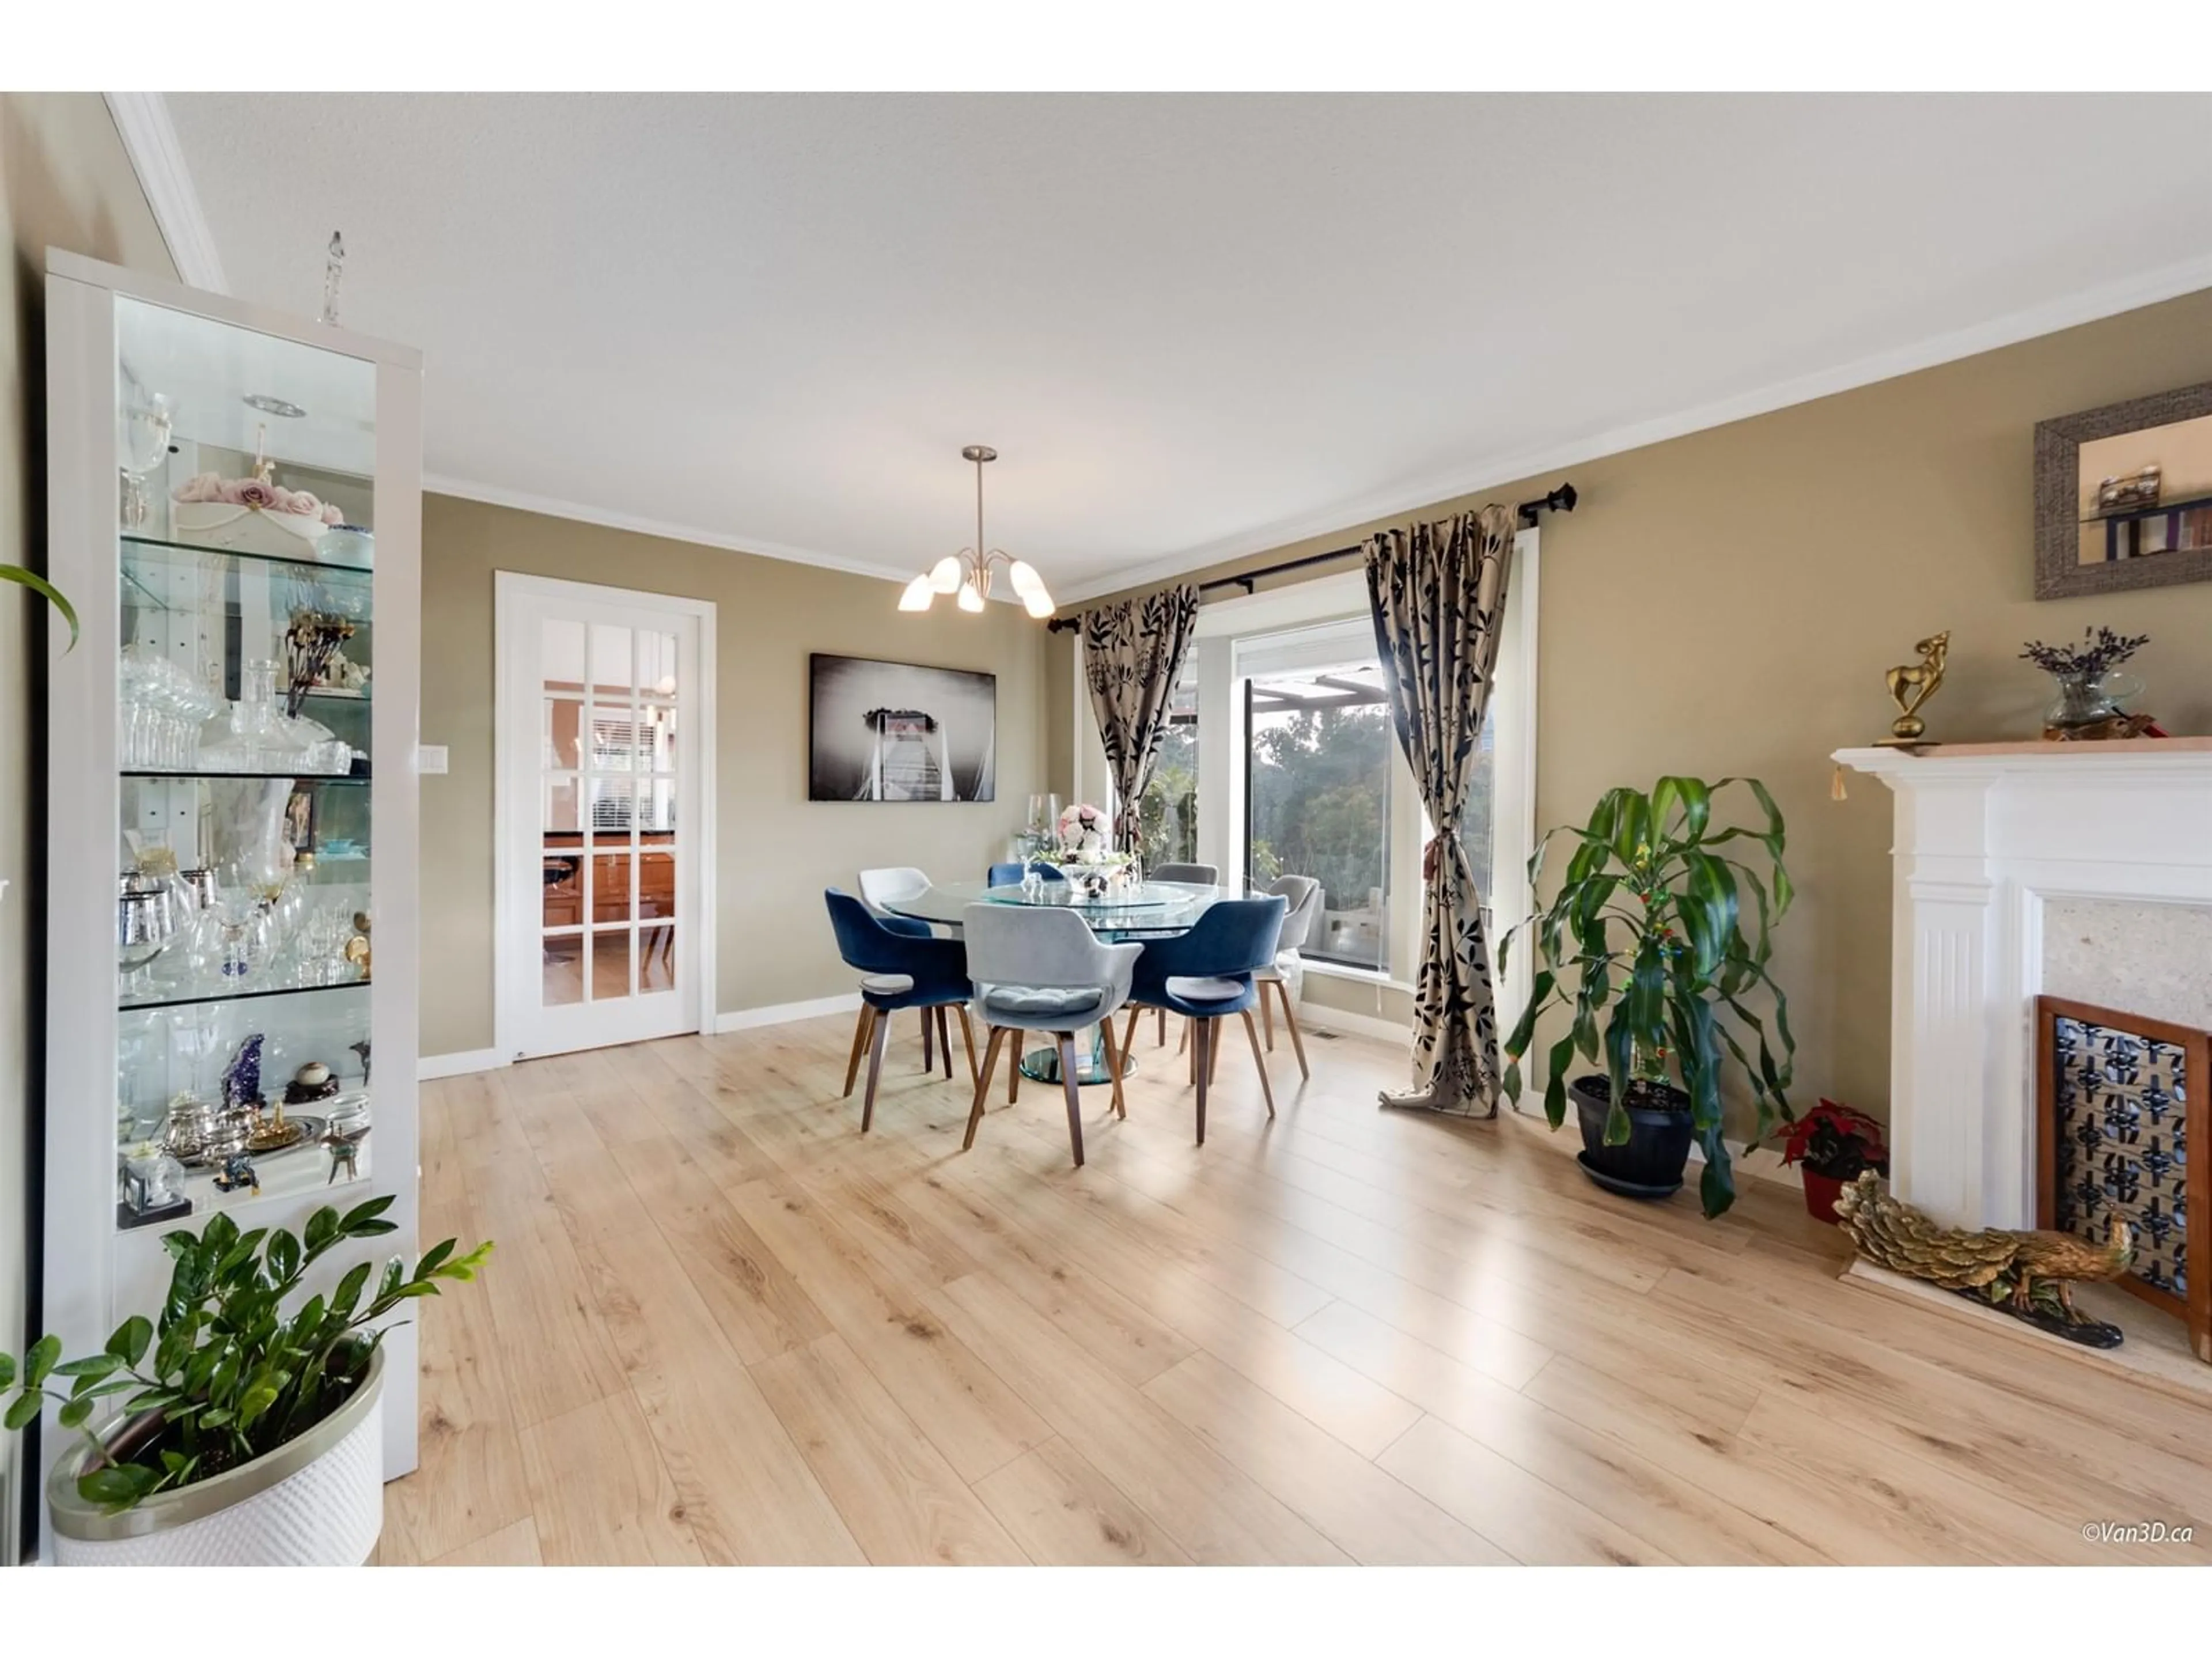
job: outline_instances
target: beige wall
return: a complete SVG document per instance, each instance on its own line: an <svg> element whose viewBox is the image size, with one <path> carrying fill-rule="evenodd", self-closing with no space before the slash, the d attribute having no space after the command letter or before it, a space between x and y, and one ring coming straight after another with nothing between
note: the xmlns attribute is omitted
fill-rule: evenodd
<svg viewBox="0 0 2212 1659"><path fill-rule="evenodd" d="M854 976L839 963L819 895L827 884L850 888L862 866L914 864L941 879L977 878L1020 821L1027 793L1046 786L1042 628L1012 605L994 605L980 617L941 606L923 617L897 613L892 583L441 496L424 501L424 665L422 741L450 747L450 774L422 781L423 1053L434 1055L493 1046L493 573L506 570L711 599L718 605L718 999L722 1012L848 994ZM818 651L988 672L998 675L997 800L988 804L808 803L806 770L808 653Z"/></svg>
<svg viewBox="0 0 2212 1659"><path fill-rule="evenodd" d="M1438 503L1427 514L1531 496L1570 476L1583 495L1576 514L1547 518L1542 544L1538 826L1581 820L1605 787L1676 773L1758 775L1771 787L1790 824L1789 866L1802 896L1778 937L1777 973L1791 996L1802 1103L1821 1093L1884 1112L1888 1076L1889 796L1873 780L1856 779L1844 804L1829 799L1830 750L1883 736L1891 715L1881 674L1930 631L1953 630L1947 685L1927 709L1932 736L1956 740L2033 736L2047 697L2044 677L2017 657L2026 640L2060 641L2098 623L2153 636L2134 665L2150 687L2146 703L2173 732L2212 733L2212 583L2052 603L2033 601L2033 428L2038 420L2212 380L2212 290L1781 411ZM1357 541L1370 526L1355 526L1200 573L1201 579ZM1370 989L1322 986L1318 998L1372 1012Z"/></svg>
<svg viewBox="0 0 2212 1659"><path fill-rule="evenodd" d="M173 278L175 271L103 100L96 94L0 94L0 224L9 254L0 273L0 378L8 388L0 405L0 561L44 569L44 264L49 245ZM48 627L46 607L11 585L0 588L0 775L13 786L0 793L0 875L10 883L0 906L0 1350L21 1352L27 1309L36 1073L33 1065L41 983L33 931L41 925L38 828L45 809L40 766ZM17 1437L0 1435L0 1564L18 1559Z"/></svg>

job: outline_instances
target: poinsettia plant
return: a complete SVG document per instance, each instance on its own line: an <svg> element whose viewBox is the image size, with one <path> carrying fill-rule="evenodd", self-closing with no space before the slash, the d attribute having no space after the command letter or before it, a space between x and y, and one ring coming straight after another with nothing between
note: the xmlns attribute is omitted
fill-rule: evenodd
<svg viewBox="0 0 2212 1659"><path fill-rule="evenodd" d="M1780 1126L1775 1133L1784 1139L1784 1165L1799 1162L1814 1173L1832 1179L1850 1182L1869 1168L1887 1176L1888 1165L1886 1142L1881 1123L1846 1106L1823 1097L1816 1107L1796 1121Z"/></svg>
<svg viewBox="0 0 2212 1659"><path fill-rule="evenodd" d="M329 1416L366 1380L373 1355L390 1326L379 1323L404 1301L439 1294L440 1281L471 1281L492 1250L488 1242L459 1255L453 1238L433 1247L409 1271L402 1257L391 1257L372 1285L373 1262L351 1267L328 1296L315 1294L288 1316L282 1307L318 1261L340 1244L394 1231L396 1224L380 1218L393 1200L382 1195L341 1213L327 1205L312 1214L299 1237L284 1229L240 1231L228 1215L214 1214L198 1236L178 1230L161 1241L175 1265L158 1322L134 1314L114 1330L101 1352L63 1362L59 1338L46 1334L18 1362L0 1352L0 1389L18 1385L3 1420L8 1431L22 1430L51 1402L64 1428L82 1431L90 1448L76 1485L82 1498L114 1511L130 1508L158 1492L204 1480L270 1452ZM159 1413L161 1429L149 1439L125 1441L119 1431L145 1413ZM101 1432L87 1426L101 1401L121 1395L124 1415Z"/></svg>

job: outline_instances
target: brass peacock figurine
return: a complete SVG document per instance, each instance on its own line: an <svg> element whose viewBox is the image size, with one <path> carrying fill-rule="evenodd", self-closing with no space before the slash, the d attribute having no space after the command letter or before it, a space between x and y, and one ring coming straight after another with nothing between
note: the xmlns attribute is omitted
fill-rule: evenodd
<svg viewBox="0 0 2212 1659"><path fill-rule="evenodd" d="M2100 1246L2069 1233L2045 1231L1966 1230L1947 1227L1881 1189L1876 1175L1869 1170L1841 1192L1836 1206L1839 1224L1863 1257L1875 1265L1981 1300L2062 1336L2100 1346L2118 1346L2119 1329L2078 1312L2072 1301L2071 1282L2112 1280L2129 1270L2135 1255L2131 1227L2118 1212L2112 1216L2108 1243Z"/></svg>

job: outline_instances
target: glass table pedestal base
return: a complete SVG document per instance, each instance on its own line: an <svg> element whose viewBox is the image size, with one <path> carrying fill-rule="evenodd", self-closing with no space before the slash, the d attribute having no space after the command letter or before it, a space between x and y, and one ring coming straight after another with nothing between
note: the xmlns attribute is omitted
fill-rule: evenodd
<svg viewBox="0 0 2212 1659"><path fill-rule="evenodd" d="M1079 1056L1075 1079L1079 1087L1108 1084L1111 1079L1100 1029L1096 1024L1076 1031L1076 1045ZM1022 1076L1034 1081L1055 1085L1061 1081L1059 1055L1055 1046L1026 1051L1019 1061ZM1123 1054L1121 1057L1121 1074L1125 1079L1137 1071L1133 1054Z"/></svg>

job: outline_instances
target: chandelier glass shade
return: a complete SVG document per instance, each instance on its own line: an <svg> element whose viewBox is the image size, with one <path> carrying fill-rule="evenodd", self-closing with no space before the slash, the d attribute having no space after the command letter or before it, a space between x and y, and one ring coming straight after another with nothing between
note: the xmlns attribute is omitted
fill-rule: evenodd
<svg viewBox="0 0 2212 1659"><path fill-rule="evenodd" d="M982 466L996 458L996 451L984 445L969 445L961 453L976 469L976 533L974 546L940 558L929 570L912 579L903 589L897 608L903 611L927 611L939 595L954 595L959 610L973 613L982 611L992 592L995 575L1002 566L1013 592L1030 617L1042 619L1052 617L1056 606L1041 576L1031 565L998 549L988 548L983 532Z"/></svg>

